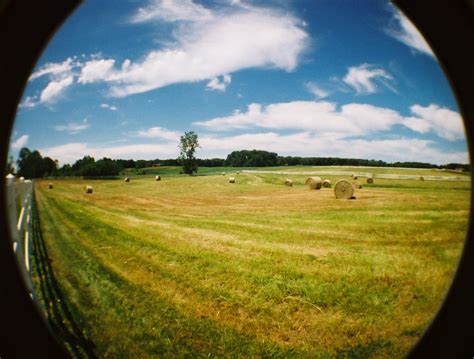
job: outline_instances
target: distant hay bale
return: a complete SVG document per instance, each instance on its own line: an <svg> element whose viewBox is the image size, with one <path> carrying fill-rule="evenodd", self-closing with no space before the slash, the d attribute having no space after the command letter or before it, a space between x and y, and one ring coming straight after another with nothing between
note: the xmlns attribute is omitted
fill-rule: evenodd
<svg viewBox="0 0 474 359"><path fill-rule="evenodd" d="M128 177L127 177L123 180L126 182L130 182L130 178Z"/></svg>
<svg viewBox="0 0 474 359"><path fill-rule="evenodd" d="M424 181L424 178L425 177L421 176L418 178L422 181Z"/></svg>
<svg viewBox="0 0 474 359"><path fill-rule="evenodd" d="M222 172L222 176L225 176L226 172Z"/></svg>
<svg viewBox="0 0 474 359"><path fill-rule="evenodd" d="M293 187L293 181L290 179L286 179L284 183L286 185L291 187L292 185Z"/></svg>
<svg viewBox="0 0 474 359"><path fill-rule="evenodd" d="M358 178L359 177L355 174L353 174L351 175L354 180L357 180Z"/></svg>
<svg viewBox="0 0 474 359"><path fill-rule="evenodd" d="M372 184L374 181L372 177L368 177L366 182L369 184Z"/></svg>
<svg viewBox="0 0 474 359"><path fill-rule="evenodd" d="M51 183L49 183L48 186L49 189L53 189L53 184Z"/></svg>
<svg viewBox="0 0 474 359"><path fill-rule="evenodd" d="M235 178L234 177L230 177L229 179L229 183L235 183Z"/></svg>
<svg viewBox="0 0 474 359"><path fill-rule="evenodd" d="M155 176L155 181L161 181L161 177L162 176L159 175Z"/></svg>
<svg viewBox="0 0 474 359"><path fill-rule="evenodd" d="M334 192L337 199L350 199L353 197L354 193L354 187L349 181L342 179L338 181L337 181L334 187Z"/></svg>
<svg viewBox="0 0 474 359"><path fill-rule="evenodd" d="M362 188L362 186L360 182L358 181L354 181L353 185L354 185L355 188L360 189Z"/></svg>
<svg viewBox="0 0 474 359"><path fill-rule="evenodd" d="M309 188L313 190L319 190L322 186L322 181L320 177L309 177L305 182L306 185L309 185Z"/></svg>
<svg viewBox="0 0 474 359"><path fill-rule="evenodd" d="M85 193L92 194L93 192L93 187L91 186L87 186L89 185L85 186Z"/></svg>
<svg viewBox="0 0 474 359"><path fill-rule="evenodd" d="M323 187L327 188L331 188L332 183L331 182L330 180L326 179L325 181L324 179L322 186L323 184Z"/></svg>

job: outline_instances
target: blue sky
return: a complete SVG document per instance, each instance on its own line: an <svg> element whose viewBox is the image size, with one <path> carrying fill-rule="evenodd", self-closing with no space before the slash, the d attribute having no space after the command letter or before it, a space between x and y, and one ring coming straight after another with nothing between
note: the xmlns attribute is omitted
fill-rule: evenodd
<svg viewBox="0 0 474 359"><path fill-rule="evenodd" d="M418 161L435 163L468 162L464 130L455 100L445 77L429 47L410 22L391 5L382 1L285 0L273 1L217 0L213 1L169 0L90 0L81 5L52 39L33 71L19 108L10 147L14 155L23 145L65 163L71 163L84 156L143 159L177 158L179 137L183 132L192 130L198 133L201 146L197 154L201 158L224 157L233 150L254 149L273 151L281 155L349 157L398 161Z"/></svg>

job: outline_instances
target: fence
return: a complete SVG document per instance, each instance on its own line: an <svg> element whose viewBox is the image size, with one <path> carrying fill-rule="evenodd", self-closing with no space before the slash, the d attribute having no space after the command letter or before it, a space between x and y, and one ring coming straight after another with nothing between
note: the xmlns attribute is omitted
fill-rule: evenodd
<svg viewBox="0 0 474 359"><path fill-rule="evenodd" d="M33 196L33 184L31 180L17 179L13 175L9 174L6 178L7 209L8 223L13 250L15 254L23 277L31 297L33 298L33 286L30 274L30 244L31 228Z"/></svg>
<svg viewBox="0 0 474 359"><path fill-rule="evenodd" d="M396 179L419 180L422 176L424 180L441 181L450 181L469 182L472 178L469 176L443 176L423 175L421 172L420 175L392 174L378 174L362 172L334 171L282 171L260 170L242 170L242 173L265 174L299 175L319 175L342 176L348 176L355 175L359 177L369 177L383 179Z"/></svg>

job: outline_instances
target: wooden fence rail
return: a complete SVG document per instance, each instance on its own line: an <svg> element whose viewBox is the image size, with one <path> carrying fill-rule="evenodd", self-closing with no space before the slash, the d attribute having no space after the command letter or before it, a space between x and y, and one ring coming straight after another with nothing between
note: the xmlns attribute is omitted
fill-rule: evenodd
<svg viewBox="0 0 474 359"><path fill-rule="evenodd" d="M31 224L33 193L33 184L31 180L26 180L22 178L18 179L14 176L10 174L6 176L7 211L9 231L12 244L12 248L17 258L18 265L31 296L33 297L33 286L30 274L30 244Z"/></svg>

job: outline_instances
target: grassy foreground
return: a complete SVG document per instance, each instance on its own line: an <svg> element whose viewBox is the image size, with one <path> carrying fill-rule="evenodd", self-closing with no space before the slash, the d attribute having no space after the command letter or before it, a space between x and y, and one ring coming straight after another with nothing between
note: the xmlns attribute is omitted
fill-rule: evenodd
<svg viewBox="0 0 474 359"><path fill-rule="evenodd" d="M94 354L105 357L199 357L232 355L239 357L402 357L418 339L441 303L461 252L468 220L470 188L469 182L447 182L395 180L381 180L356 191L357 200L336 200L332 189L310 191L304 185L305 176L291 176L295 184L291 188L281 184L287 176L236 174L236 184L227 183L228 176L164 177L159 183L147 178L133 178L131 182L62 180L54 181L54 190L47 189L48 181L36 181L36 196L42 232L57 281L84 336L95 344ZM86 183L94 186L94 194L88 195L81 190Z"/></svg>

